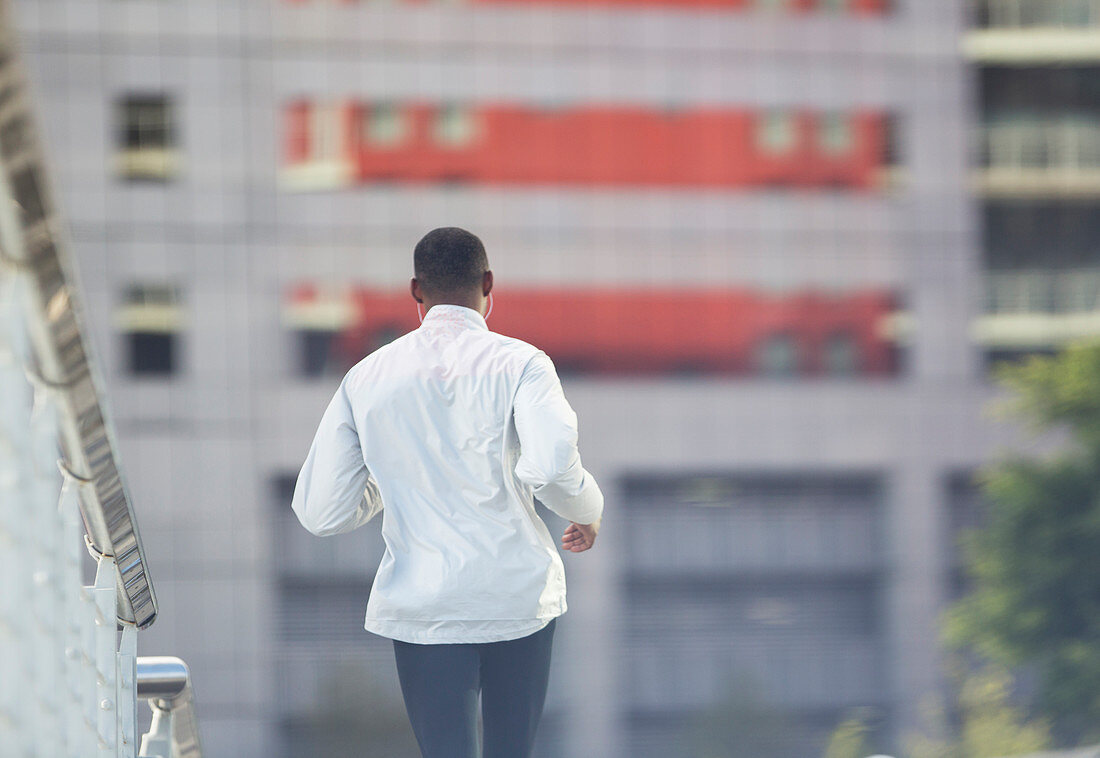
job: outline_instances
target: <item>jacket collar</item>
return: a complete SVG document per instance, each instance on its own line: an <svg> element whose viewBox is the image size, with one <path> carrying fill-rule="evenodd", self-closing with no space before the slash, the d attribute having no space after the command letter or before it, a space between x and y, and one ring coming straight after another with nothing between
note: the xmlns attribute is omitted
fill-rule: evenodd
<svg viewBox="0 0 1100 758"><path fill-rule="evenodd" d="M466 325L488 331L488 327L482 315L474 310L463 306L448 304L438 304L429 309L423 320L423 326L438 324L461 325Z"/></svg>

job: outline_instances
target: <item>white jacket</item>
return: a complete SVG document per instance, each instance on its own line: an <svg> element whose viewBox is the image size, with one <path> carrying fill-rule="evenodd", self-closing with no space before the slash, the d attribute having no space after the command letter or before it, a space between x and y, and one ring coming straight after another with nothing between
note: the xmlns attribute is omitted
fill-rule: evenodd
<svg viewBox="0 0 1100 758"><path fill-rule="evenodd" d="M550 358L528 343L491 332L479 312L458 305L432 306L420 327L372 353L349 371L325 412L295 487L292 508L305 528L320 536L354 530L382 511L382 533L386 547L367 604L365 629L383 636L414 643L490 642L518 638L533 633L567 610L564 568L556 542L534 509L534 497L567 520L587 525L602 517L603 496L594 478L583 469L577 448L576 415L567 402Z"/></svg>

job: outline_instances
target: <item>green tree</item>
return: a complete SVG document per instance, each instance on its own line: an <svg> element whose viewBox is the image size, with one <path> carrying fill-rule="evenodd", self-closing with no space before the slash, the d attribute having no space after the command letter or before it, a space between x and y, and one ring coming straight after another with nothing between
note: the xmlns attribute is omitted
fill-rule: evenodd
<svg viewBox="0 0 1100 758"><path fill-rule="evenodd" d="M827 745L823 758L866 758L870 753L867 744L868 727L859 718L849 718L840 724L832 734Z"/></svg>
<svg viewBox="0 0 1100 758"><path fill-rule="evenodd" d="M957 738L931 737L917 734L908 740L907 758L995 758L1028 754L1047 748L1050 741L1048 724L1043 720L1028 721L1025 713L1011 703L1012 679L1005 669L991 666L980 671L971 673L960 683L959 706L961 722ZM925 715L933 732L942 735L949 731L943 708L935 706L928 709Z"/></svg>
<svg viewBox="0 0 1100 758"><path fill-rule="evenodd" d="M1037 432L1066 433L1066 443L1044 459L1011 454L981 472L979 480L989 505L986 526L969 534L964 546L973 591L948 611L945 629L947 641L955 647L972 649L981 657L1010 668L1026 663L1040 674L1041 683L1036 705L1053 719L1065 739L1089 736L1090 725L1100 724L1100 344L1072 346L1055 357L1035 357L1022 364L998 369L998 379L1011 393L1005 410Z"/></svg>

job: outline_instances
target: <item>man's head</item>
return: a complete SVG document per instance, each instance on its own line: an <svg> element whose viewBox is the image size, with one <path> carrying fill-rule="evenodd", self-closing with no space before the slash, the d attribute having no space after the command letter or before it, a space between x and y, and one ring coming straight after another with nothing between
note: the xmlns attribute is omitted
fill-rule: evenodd
<svg viewBox="0 0 1100 758"><path fill-rule="evenodd" d="M479 238L466 230L455 227L443 227L431 231L417 243L414 253L414 277L410 284L412 296L428 308L438 304L452 304L465 306L484 313L485 300L492 287L492 276L483 244Z"/></svg>

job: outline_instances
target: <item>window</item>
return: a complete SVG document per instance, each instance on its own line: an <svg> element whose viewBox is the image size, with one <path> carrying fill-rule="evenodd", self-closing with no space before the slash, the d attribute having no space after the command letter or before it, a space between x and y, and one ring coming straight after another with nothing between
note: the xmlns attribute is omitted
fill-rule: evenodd
<svg viewBox="0 0 1100 758"><path fill-rule="evenodd" d="M828 155L839 155L849 153L854 145L853 125L851 117L846 114L837 112L823 113L818 119L818 142L823 152Z"/></svg>
<svg viewBox="0 0 1100 758"><path fill-rule="evenodd" d="M962 542L964 535L970 530L981 528L985 524L988 507L973 472L955 472L947 477L946 483L947 513L947 537L946 544L949 570L948 587L949 596L954 600L960 599L972 589L972 584L966 574Z"/></svg>
<svg viewBox="0 0 1100 758"><path fill-rule="evenodd" d="M859 371L859 355L858 346L853 336L847 333L836 333L828 338L824 344L823 359L823 367L826 374L832 376L853 376Z"/></svg>
<svg viewBox="0 0 1100 758"><path fill-rule="evenodd" d="M283 303L282 320L292 339L297 373L303 377L341 376L366 355L399 337L408 330L397 320L384 319L363 323L354 288L305 284L291 290Z"/></svg>
<svg viewBox="0 0 1100 758"><path fill-rule="evenodd" d="M124 339L128 372L136 376L170 376L177 371L179 333L182 329L183 315L179 305L176 288L169 285L134 285L126 292L124 303L115 314L116 327Z"/></svg>
<svg viewBox="0 0 1100 758"><path fill-rule="evenodd" d="M757 362L757 370L764 375L772 377L791 377L796 375L799 369L797 344L793 336L786 334L778 334L768 338L758 347Z"/></svg>
<svg viewBox="0 0 1100 758"><path fill-rule="evenodd" d="M776 109L768 112L758 120L757 133L757 144L768 153L778 154L789 153L794 149L797 139L796 119L792 111Z"/></svg>
<svg viewBox="0 0 1100 758"><path fill-rule="evenodd" d="M879 474L796 471L722 474L714 471L687 476L627 475L621 482L622 507L630 513L621 535L624 603L623 634L618 646L624 662L620 700L640 720L630 731L645 730L645 739L636 739L628 754L637 758L680 756L685 726L670 719L673 715L717 709L730 714L726 699L731 690L746 687L765 693L791 733L805 734L807 744L786 745L782 750L759 749L758 755L799 756L820 754L820 734L827 734L845 706L857 701L868 706L884 706L885 596L879 576L889 557L883 526L887 490ZM830 725L822 731L814 720L827 710ZM812 702L819 713L811 714L805 704Z"/></svg>
<svg viewBox="0 0 1100 758"><path fill-rule="evenodd" d="M320 377L326 375L339 373L340 363L337 359L334 344L338 336L337 332L319 329L303 329L298 331L299 351L299 364L302 374L307 377Z"/></svg>
<svg viewBox="0 0 1100 758"><path fill-rule="evenodd" d="M901 167L903 159L902 152L903 147L900 123L895 115L886 115L883 126L884 133L882 163L888 167Z"/></svg>
<svg viewBox="0 0 1100 758"><path fill-rule="evenodd" d="M453 105L442 107L437 114L432 131L433 137L437 143L450 148L458 148L469 144L476 136L478 127L475 113L469 108Z"/></svg>
<svg viewBox="0 0 1100 758"><path fill-rule="evenodd" d="M280 171L279 182L284 188L294 191L320 190L346 186L354 181L357 170L357 151L364 137L359 103L349 100L334 102L316 102L298 99L287 104L284 109L286 124L284 135L286 162Z"/></svg>
<svg viewBox="0 0 1100 758"><path fill-rule="evenodd" d="M408 138L410 129L407 115L396 104L381 103L370 106L365 125L365 138L373 146L388 148L397 146Z"/></svg>
<svg viewBox="0 0 1100 758"><path fill-rule="evenodd" d="M118 171L123 178L134 180L168 180L176 174L178 169L178 158L176 150L175 115L171 99L164 95L129 95L121 101L118 108Z"/></svg>

